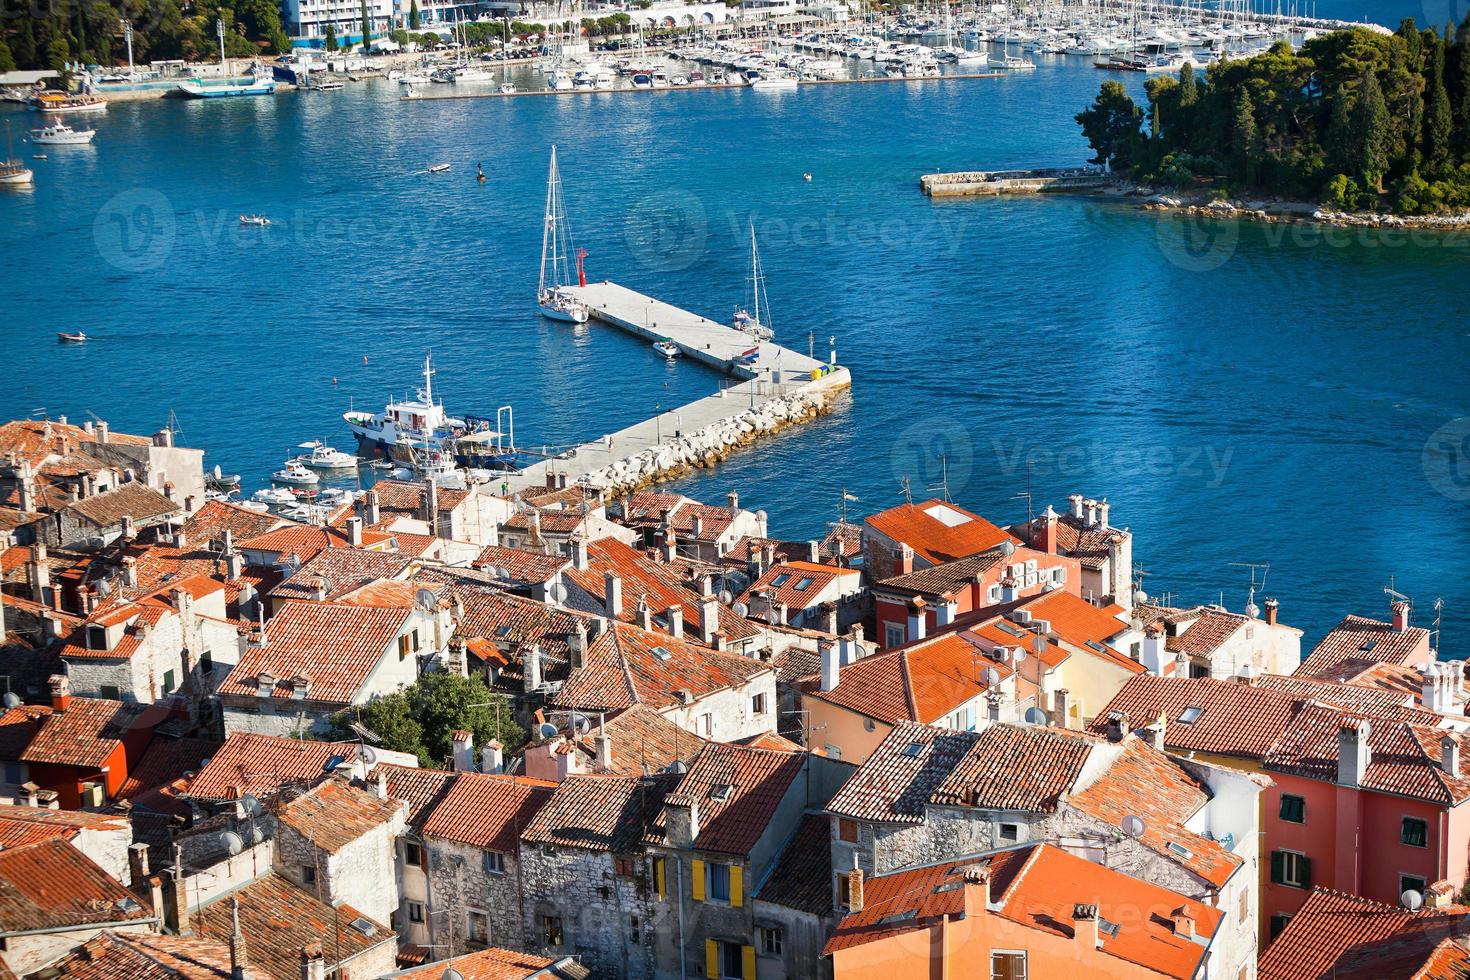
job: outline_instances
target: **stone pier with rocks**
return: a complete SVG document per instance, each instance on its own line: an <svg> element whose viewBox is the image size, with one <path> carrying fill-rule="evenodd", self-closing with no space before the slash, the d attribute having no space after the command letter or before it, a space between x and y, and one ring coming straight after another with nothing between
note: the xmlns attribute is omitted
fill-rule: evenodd
<svg viewBox="0 0 1470 980"><path fill-rule="evenodd" d="M618 496L716 464L738 448L829 411L834 399L852 384L848 369L831 361L825 362L770 341L758 341L748 334L608 281L570 289L588 306L592 318L654 343L663 339L675 344L685 359L699 362L726 376L720 387L709 396L592 440L505 478L509 490L580 485Z"/></svg>

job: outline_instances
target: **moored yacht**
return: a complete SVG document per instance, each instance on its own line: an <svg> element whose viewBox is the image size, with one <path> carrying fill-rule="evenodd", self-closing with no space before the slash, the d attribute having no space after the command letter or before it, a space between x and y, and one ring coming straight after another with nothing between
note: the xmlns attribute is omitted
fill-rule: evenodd
<svg viewBox="0 0 1470 980"><path fill-rule="evenodd" d="M563 203L556 149L554 144L551 149L543 232L543 248L537 297L539 307L544 317L565 322L585 323L589 316L587 307L570 292L571 279L568 261L573 249ZM585 284L582 264L585 252L578 250L575 255L579 286Z"/></svg>
<svg viewBox="0 0 1470 980"><path fill-rule="evenodd" d="M39 128L30 130L30 141L38 145L83 145L91 143L96 134L96 130L76 130L66 124L58 122Z"/></svg>
<svg viewBox="0 0 1470 980"><path fill-rule="evenodd" d="M342 416L358 442L360 455L367 457L386 457L403 462L411 462L414 449L427 444L437 444L463 430L464 421L447 417L443 405L434 401L432 389L433 370L430 357L426 357L423 370L424 386L418 389L414 398L389 401L381 412L349 411Z"/></svg>

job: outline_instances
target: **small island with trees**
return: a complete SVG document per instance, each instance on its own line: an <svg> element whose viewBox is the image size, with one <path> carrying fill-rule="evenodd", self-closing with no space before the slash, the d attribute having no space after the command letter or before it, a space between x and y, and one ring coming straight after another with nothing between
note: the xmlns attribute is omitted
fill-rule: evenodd
<svg viewBox="0 0 1470 980"><path fill-rule="evenodd" d="M1407 18L1392 35L1358 27L1311 38L1297 51L1284 41L1256 57L1212 63L1200 76L1187 63L1178 75L1153 78L1145 83L1146 105L1138 106L1120 81L1105 81L1093 104L1075 116L1099 163L1136 186L1216 197L1255 195L1316 204L1340 212L1470 218L1470 19L1457 29L1421 30Z"/></svg>

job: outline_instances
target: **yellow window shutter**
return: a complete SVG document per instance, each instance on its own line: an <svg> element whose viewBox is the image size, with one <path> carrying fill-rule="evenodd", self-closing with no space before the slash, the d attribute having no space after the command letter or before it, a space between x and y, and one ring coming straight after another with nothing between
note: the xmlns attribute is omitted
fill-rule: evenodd
<svg viewBox="0 0 1470 980"><path fill-rule="evenodd" d="M694 901L705 901L705 869L703 860L694 859L692 863L691 886L691 894Z"/></svg>
<svg viewBox="0 0 1470 980"><path fill-rule="evenodd" d="M742 968L743 980L756 980L756 953L754 945L744 945L742 948Z"/></svg>
<svg viewBox="0 0 1470 980"><path fill-rule="evenodd" d="M666 863L664 858L660 857L655 859L655 867L656 891L659 899L662 900L666 898Z"/></svg>
<svg viewBox="0 0 1470 980"><path fill-rule="evenodd" d="M717 941L707 939L705 944L706 960L706 977L716 980L720 977L720 949Z"/></svg>
<svg viewBox="0 0 1470 980"><path fill-rule="evenodd" d="M736 864L729 867L729 881L730 903L732 907L741 907L743 899L742 889L743 879L743 869L741 865Z"/></svg>

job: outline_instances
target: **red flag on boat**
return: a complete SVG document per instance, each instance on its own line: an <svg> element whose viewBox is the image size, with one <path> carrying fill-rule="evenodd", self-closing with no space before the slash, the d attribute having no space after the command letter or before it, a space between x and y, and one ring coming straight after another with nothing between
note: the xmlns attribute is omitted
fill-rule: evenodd
<svg viewBox="0 0 1470 980"><path fill-rule="evenodd" d="M748 350L741 353L740 357L743 359L754 359L758 357L759 351L759 346L751 348Z"/></svg>

